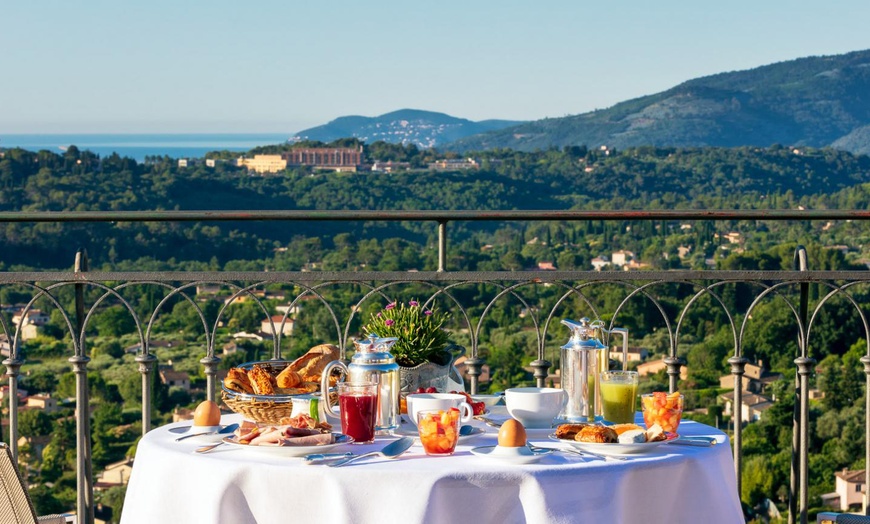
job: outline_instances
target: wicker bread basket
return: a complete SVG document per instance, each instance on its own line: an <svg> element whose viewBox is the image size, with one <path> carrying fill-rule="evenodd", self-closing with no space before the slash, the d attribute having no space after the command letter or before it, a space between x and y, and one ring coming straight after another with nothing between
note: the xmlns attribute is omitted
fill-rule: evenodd
<svg viewBox="0 0 870 524"><path fill-rule="evenodd" d="M281 418L290 417L293 409L293 398L301 395L276 394L272 395L257 395L237 392L229 389L222 382L221 387L221 397L225 405L234 412L242 414L247 419L262 423L278 424ZM255 365L259 365L274 376L292 362L289 361L263 361L246 363L238 367L247 371Z"/></svg>

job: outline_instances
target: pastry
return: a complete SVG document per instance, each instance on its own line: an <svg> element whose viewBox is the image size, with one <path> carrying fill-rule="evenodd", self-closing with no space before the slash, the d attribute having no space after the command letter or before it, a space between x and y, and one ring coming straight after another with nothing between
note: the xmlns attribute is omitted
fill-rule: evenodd
<svg viewBox="0 0 870 524"><path fill-rule="evenodd" d="M302 377L299 373L288 366L275 377L276 385L279 388L296 388L303 382Z"/></svg>
<svg viewBox="0 0 870 524"><path fill-rule="evenodd" d="M258 395L270 395L274 394L273 377L264 369L258 365L254 365L248 372L248 377L251 383L254 393Z"/></svg>
<svg viewBox="0 0 870 524"><path fill-rule="evenodd" d="M231 368L224 380L224 384L226 388L237 392L250 394L254 393L251 383L245 370L238 368Z"/></svg>
<svg viewBox="0 0 870 524"><path fill-rule="evenodd" d="M612 428L605 426L588 425L582 429L575 435L574 440L579 442L600 443L614 443L618 441L618 436Z"/></svg>
<svg viewBox="0 0 870 524"><path fill-rule="evenodd" d="M555 432L555 436L560 439L566 439L573 440L577 434L585 427L589 426L589 424L579 423L574 424L562 424L557 427Z"/></svg>

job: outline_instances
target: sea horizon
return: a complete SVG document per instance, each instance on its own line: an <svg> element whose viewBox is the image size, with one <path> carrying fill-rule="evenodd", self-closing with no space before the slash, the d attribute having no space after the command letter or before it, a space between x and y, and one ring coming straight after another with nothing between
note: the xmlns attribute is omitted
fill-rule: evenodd
<svg viewBox="0 0 870 524"><path fill-rule="evenodd" d="M0 134L0 148L10 149L18 147L31 151L45 150L60 154L72 145L83 151L88 150L102 157L110 156L114 153L141 162L148 156L168 156L174 159L185 158L203 158L208 152L226 150L238 152L244 152L258 146L282 144L288 140L290 133L283 134L275 133L43 133L17 133L15 134Z"/></svg>

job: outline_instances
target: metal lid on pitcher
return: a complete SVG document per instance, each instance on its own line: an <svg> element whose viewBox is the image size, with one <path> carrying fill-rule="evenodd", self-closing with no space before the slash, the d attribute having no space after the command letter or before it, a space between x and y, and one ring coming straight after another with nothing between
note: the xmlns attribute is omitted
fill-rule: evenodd
<svg viewBox="0 0 870 524"><path fill-rule="evenodd" d="M395 363L395 358L389 351L392 346L398 339L394 337L378 337L378 335L372 333L366 338L353 341L356 350L351 360L352 364L367 365L390 363Z"/></svg>
<svg viewBox="0 0 870 524"><path fill-rule="evenodd" d="M584 317L578 322L567 319L560 320L565 325L571 329L572 335L570 339L561 349L572 349L595 350L605 349L607 347L597 338L604 323L600 321L590 322L589 318Z"/></svg>

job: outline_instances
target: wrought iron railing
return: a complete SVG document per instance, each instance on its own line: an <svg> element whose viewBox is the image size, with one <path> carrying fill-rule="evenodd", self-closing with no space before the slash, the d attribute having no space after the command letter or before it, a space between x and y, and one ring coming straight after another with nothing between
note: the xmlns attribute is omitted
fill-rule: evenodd
<svg viewBox="0 0 870 524"><path fill-rule="evenodd" d="M796 326L798 352L794 355L796 396L789 522L807 522L808 494L809 389L816 362L810 353L811 329L824 305L836 296L848 301L859 315L865 340L870 341L870 331L863 305L851 293L854 285L870 283L870 271L810 271L805 249L797 249L793 271L724 271L702 270L647 271L509 271L487 272L452 271L447 266L448 224L453 221L720 220L867 220L870 212L820 211L701 211L615 212L523 211L504 212L404 212L242 211L218 212L0 213L0 222L243 221L310 221L317 220L434 222L438 233L438 268L416 272L266 272L91 272L84 252L78 253L72 272L0 272L0 286L28 287L31 297L23 312L34 309L36 304L49 304L61 314L73 344L69 360L76 377L78 522L94 522L94 504L90 439L88 372L89 361L88 326L103 305L121 305L133 320L140 347L135 359L142 379L142 433L151 430L151 385L157 359L151 347L154 324L176 300L187 301L200 318L204 345L201 362L206 378L208 398L215 399L219 358L214 349L230 303L241 296L254 301L266 319L272 316L255 291L267 285L292 286L296 295L285 300L289 308L278 326L272 321L272 358L281 358L289 343L281 333L293 307L311 299L326 312L335 330L323 339L337 344L343 355L355 335L363 307L404 298L410 288L422 303L438 304L451 312L467 348L466 372L472 393L478 390L488 338L487 323L499 310L523 311L535 344L536 358L531 364L538 385L544 385L558 356L558 346L566 334L553 328L557 318L609 318L609 327L620 326L622 312L634 301L642 300L658 314L668 337L666 363L670 390L676 390L685 361L678 353L679 342L694 306L702 299L711 300L722 309L733 338L733 355L728 359L734 379L733 448L739 491L742 467L741 381L748 363L742 348L753 310L763 301L777 300L790 312ZM23 322L14 323L0 315L0 328L9 337L10 353L4 363L8 380L9 444L17 453L19 376L26 359L21 343ZM231 295L214 318L207 318L195 297L196 286L206 284L221 287ZM733 311L720 292L735 283L750 284L758 289L746 311ZM143 315L141 304L133 303L125 291L146 285L163 293L156 305ZM608 312L595 299L601 286L622 289L622 296ZM661 289L676 287L685 289L680 307L665 306L659 299ZM809 288L813 285L828 289L810 307ZM867 385L870 389L870 344L862 360ZM72 289L75 300L71 311L63 297ZM331 290L342 288L342 299L335 303ZM865 423L865 438L870 435L870 418ZM865 461L870 465L870 448L865 446ZM865 410L870 410L870 396L865 394ZM870 485L869 467L865 484Z"/></svg>

